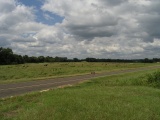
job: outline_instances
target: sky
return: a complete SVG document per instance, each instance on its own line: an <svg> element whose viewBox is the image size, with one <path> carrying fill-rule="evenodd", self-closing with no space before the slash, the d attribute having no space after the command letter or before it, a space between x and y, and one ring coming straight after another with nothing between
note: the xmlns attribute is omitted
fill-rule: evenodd
<svg viewBox="0 0 160 120"><path fill-rule="evenodd" d="M22 55L37 56L50 56L55 57L55 56L71 58L80 58L80 59L89 57L100 58L125 59L156 58L160 58L160 0L0 0L0 47L8 48L7 47L12 49L14 53Z"/></svg>

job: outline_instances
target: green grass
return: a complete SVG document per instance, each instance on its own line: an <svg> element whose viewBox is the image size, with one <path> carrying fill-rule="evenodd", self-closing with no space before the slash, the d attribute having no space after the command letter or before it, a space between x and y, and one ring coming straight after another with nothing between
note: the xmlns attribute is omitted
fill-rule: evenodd
<svg viewBox="0 0 160 120"><path fill-rule="evenodd" d="M75 86L52 90L47 92L39 93L34 93L22 96L4 99L5 100L0 100L0 118L3 120L47 120L107 120L160 120L160 89L152 87L148 82L148 75L156 71L157 70L150 70L152 71L147 71L117 75L100 78L93 79L84 83L76 85Z"/></svg>
<svg viewBox="0 0 160 120"><path fill-rule="evenodd" d="M155 64L133 63L96 63L80 62L76 63L70 62L72 63L49 63L31 64L13 65L6 65L4 66L0 65L0 84L5 83L18 82L35 80L52 78L57 77L62 77L78 75L85 74L90 74L91 71L101 72L108 71L112 71L126 69L134 68L151 66L155 65L159 65L160 64ZM47 65L47 66L44 65L48 64Z"/></svg>

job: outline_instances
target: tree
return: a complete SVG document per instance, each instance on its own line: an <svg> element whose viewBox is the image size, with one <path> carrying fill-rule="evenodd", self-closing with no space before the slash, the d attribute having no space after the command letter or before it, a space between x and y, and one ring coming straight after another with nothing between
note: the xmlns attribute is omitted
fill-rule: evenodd
<svg viewBox="0 0 160 120"><path fill-rule="evenodd" d="M79 62L79 59L77 58L73 58L74 63L75 62Z"/></svg>
<svg viewBox="0 0 160 120"><path fill-rule="evenodd" d="M31 60L29 58L28 55L24 55L23 58L24 62L27 63Z"/></svg>
<svg viewBox="0 0 160 120"><path fill-rule="evenodd" d="M86 58L86 61L89 62L97 62L97 59L95 58Z"/></svg>
<svg viewBox="0 0 160 120"><path fill-rule="evenodd" d="M12 49L8 48L2 48L1 46L0 51L0 64L11 64L12 63L14 59L14 55L13 54Z"/></svg>
<svg viewBox="0 0 160 120"><path fill-rule="evenodd" d="M13 63L18 64L23 64L24 62L24 60L22 56L20 55L14 54L14 59Z"/></svg>
<svg viewBox="0 0 160 120"><path fill-rule="evenodd" d="M45 57L43 56L39 56L38 58L38 62L42 63L45 62Z"/></svg>
<svg viewBox="0 0 160 120"><path fill-rule="evenodd" d="M30 57L29 56L30 62L31 63L38 63L38 58L34 56Z"/></svg>

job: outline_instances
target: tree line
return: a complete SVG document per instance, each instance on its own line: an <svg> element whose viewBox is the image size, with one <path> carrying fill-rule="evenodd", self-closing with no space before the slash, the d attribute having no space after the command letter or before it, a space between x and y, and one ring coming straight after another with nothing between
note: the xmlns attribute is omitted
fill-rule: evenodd
<svg viewBox="0 0 160 120"><path fill-rule="evenodd" d="M136 62L149 63L160 62L160 58L156 58L150 59L147 58L143 59L134 59L130 60L126 59L103 59L91 58L79 59L77 58L69 59L66 57L54 57L46 56L48 57L42 56L37 56L39 57L34 56L30 56L26 55L22 56L23 55L18 55L14 53L13 53L12 49L8 48L6 48L0 47L0 65L18 64L31 63L36 63L53 62L79 62L83 61L90 62L126 62L131 63Z"/></svg>

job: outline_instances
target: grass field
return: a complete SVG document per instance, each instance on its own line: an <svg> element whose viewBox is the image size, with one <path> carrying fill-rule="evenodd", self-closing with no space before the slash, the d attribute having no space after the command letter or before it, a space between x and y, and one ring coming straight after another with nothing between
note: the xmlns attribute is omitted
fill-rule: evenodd
<svg viewBox="0 0 160 120"><path fill-rule="evenodd" d="M160 120L160 89L154 87L148 83L148 74L154 74L152 73L158 70L150 70L152 71L147 71L132 73L126 73L128 74L110 76L101 78L93 79L87 82L70 87L62 88L40 93L34 93L22 96L0 100L0 116L1 120L45 120L107 120Z"/></svg>
<svg viewBox="0 0 160 120"><path fill-rule="evenodd" d="M144 67L149 66L158 65L157 63L153 64L154 63L149 64L139 63L101 63L96 63L80 62L76 63L70 62L72 63L50 63L32 64L13 65L10 65L0 66L0 84L3 83L19 82L24 81L34 80L52 78L57 77L61 77L77 75L86 74L90 74L90 72L94 71L98 72L111 71L123 69L128 69L133 68Z"/></svg>

